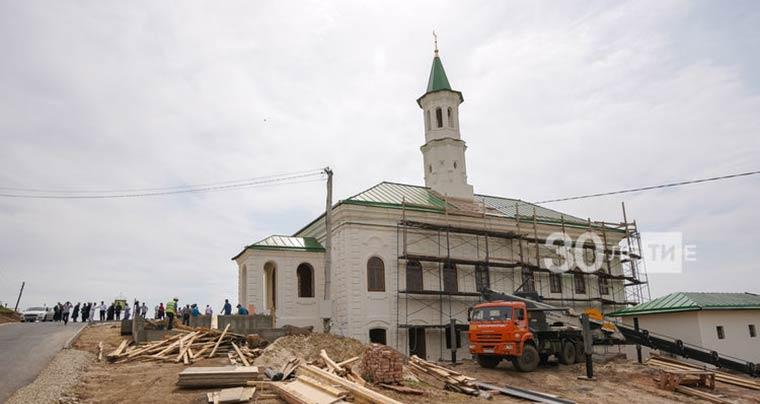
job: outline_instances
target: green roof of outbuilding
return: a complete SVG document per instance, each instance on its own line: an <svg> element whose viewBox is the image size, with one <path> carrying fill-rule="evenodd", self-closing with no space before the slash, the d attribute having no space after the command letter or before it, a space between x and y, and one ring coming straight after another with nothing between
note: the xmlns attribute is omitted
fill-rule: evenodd
<svg viewBox="0 0 760 404"><path fill-rule="evenodd" d="M749 293L708 293L686 292L676 292L641 304L611 313L608 315L618 317L640 315L656 314L691 311L708 310L730 310L753 309L760 309L760 295Z"/></svg>
<svg viewBox="0 0 760 404"><path fill-rule="evenodd" d="M272 235L260 241L245 247L239 254L231 259L234 260L244 253L247 249L264 250L300 251L305 252L324 252L325 248L313 237L298 237L278 235Z"/></svg>
<svg viewBox="0 0 760 404"><path fill-rule="evenodd" d="M382 182L369 189L351 197L341 203L392 208L400 208L404 205L405 209L443 213L446 208L446 203L439 194L426 187L388 182ZM536 214L537 221L543 223L558 223L563 220L569 226L589 226L586 220L527 202L515 199L482 195L474 195L475 201L484 203L490 213L504 217L515 218L519 209L519 218L532 221L534 209ZM449 204L448 208L453 210L458 209L453 205Z"/></svg>

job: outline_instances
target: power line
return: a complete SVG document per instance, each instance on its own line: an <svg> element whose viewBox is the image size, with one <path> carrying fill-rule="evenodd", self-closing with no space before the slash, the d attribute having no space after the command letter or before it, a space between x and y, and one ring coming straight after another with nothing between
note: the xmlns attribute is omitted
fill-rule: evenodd
<svg viewBox="0 0 760 404"><path fill-rule="evenodd" d="M0 192L0 197L34 199L105 199L151 197L188 193L195 193L219 191L273 185L279 185L318 181L322 181L323 171L312 171L299 174L261 177L242 182L225 182L201 186L181 188L177 187L155 188L155 191L137 192L118 192L95 194L77 194L82 191L67 191L72 194L58 194L50 192L43 194L38 194L10 193ZM321 178L303 181L307 178L317 177ZM45 192L41 190L34 192Z"/></svg>
<svg viewBox="0 0 760 404"><path fill-rule="evenodd" d="M312 169L272 175L255 177L236 180L230 180L218 182L194 184L180 185L162 187L142 188L112 189L87 190L79 189L46 189L32 188L4 187L0 186L0 191L14 191L38 193L53 194L61 193L64 194L78 194L101 193L121 193L144 192L162 191L182 189L198 188L243 183L267 179L271 179L293 175L313 173L321 173L324 169Z"/></svg>
<svg viewBox="0 0 760 404"><path fill-rule="evenodd" d="M674 187L717 181L735 178L760 174L760 170L756 171L752 171L715 177L706 178L694 180L684 181L644 187L592 194L554 199L546 200L533 203L535 204L544 204L548 203L592 198L595 197L629 193Z"/></svg>

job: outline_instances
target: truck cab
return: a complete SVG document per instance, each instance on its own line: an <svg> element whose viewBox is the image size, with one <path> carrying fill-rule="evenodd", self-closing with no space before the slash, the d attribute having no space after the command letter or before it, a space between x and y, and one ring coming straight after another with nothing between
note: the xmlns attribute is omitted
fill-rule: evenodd
<svg viewBox="0 0 760 404"><path fill-rule="evenodd" d="M525 303L510 301L497 301L477 305L471 310L468 335L470 343L469 350L481 366L488 368L496 367L502 359L515 359L523 356L526 347L533 344L533 335L528 326L528 315ZM529 362L524 363L528 369L534 358L528 358ZM535 361L537 366L539 359L538 353L535 351Z"/></svg>
<svg viewBox="0 0 760 404"><path fill-rule="evenodd" d="M510 360L516 369L525 372L534 371L541 361L545 362L551 355L556 356L561 364L572 364L579 358L577 354L582 344L582 337L579 330L569 327L555 327L547 321L547 312L538 308L528 308L525 302L517 300L501 300L478 304L470 310L468 338L470 342L469 351L481 366L487 368L494 368L503 360Z"/></svg>

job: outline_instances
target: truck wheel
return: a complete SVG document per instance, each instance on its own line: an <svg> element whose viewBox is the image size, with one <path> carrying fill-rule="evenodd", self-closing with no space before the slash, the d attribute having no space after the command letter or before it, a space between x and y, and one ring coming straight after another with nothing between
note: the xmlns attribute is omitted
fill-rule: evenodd
<svg viewBox="0 0 760 404"><path fill-rule="evenodd" d="M575 363L576 355L575 345L572 342L566 341L562 343L561 350L559 354L559 362L565 365L569 365Z"/></svg>
<svg viewBox="0 0 760 404"><path fill-rule="evenodd" d="M575 359L575 363L579 363L584 361L585 359L585 352L584 345L582 341L578 341L575 345L576 349Z"/></svg>
<svg viewBox="0 0 760 404"><path fill-rule="evenodd" d="M534 346L529 344L525 344L523 348L523 352L521 356L512 359L512 362L515 368L522 372L530 372L535 370L538 366L540 359L539 354L537 350Z"/></svg>
<svg viewBox="0 0 760 404"><path fill-rule="evenodd" d="M502 359L497 356L486 356L478 355L477 357L477 361L478 363L481 367L491 369L497 367L501 360Z"/></svg>

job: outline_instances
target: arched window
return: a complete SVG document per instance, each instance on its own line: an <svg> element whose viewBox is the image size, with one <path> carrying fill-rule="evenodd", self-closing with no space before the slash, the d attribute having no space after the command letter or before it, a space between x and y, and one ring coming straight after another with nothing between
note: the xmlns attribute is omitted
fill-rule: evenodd
<svg viewBox="0 0 760 404"><path fill-rule="evenodd" d="M425 130L429 130L432 123L431 119L431 115L430 110L427 110L426 112L425 125Z"/></svg>
<svg viewBox="0 0 760 404"><path fill-rule="evenodd" d="M406 291L419 291L423 290L423 276L422 267L419 261L414 260L407 262L406 269Z"/></svg>
<svg viewBox="0 0 760 404"><path fill-rule="evenodd" d="M448 125L448 126L452 128L454 127L453 121L453 112L451 107L448 107L447 111Z"/></svg>
<svg viewBox="0 0 760 404"><path fill-rule="evenodd" d="M436 118L437 128L442 128L443 126L443 115L442 110L439 106L439 108L436 108Z"/></svg>
<svg viewBox="0 0 760 404"><path fill-rule="evenodd" d="M314 297L314 272L312 266L307 263L301 263L297 268L298 297Z"/></svg>
<svg viewBox="0 0 760 404"><path fill-rule="evenodd" d="M371 257L367 263L367 279L368 291L385 291L384 263L381 258L375 257Z"/></svg>
<svg viewBox="0 0 760 404"><path fill-rule="evenodd" d="M458 288L457 269L455 264L448 262L444 264L443 271L443 284L445 292L458 292Z"/></svg>
<svg viewBox="0 0 760 404"><path fill-rule="evenodd" d="M387 337L386 330L381 328L374 328L369 330L369 338L371 343L376 343L386 345L387 341Z"/></svg>

